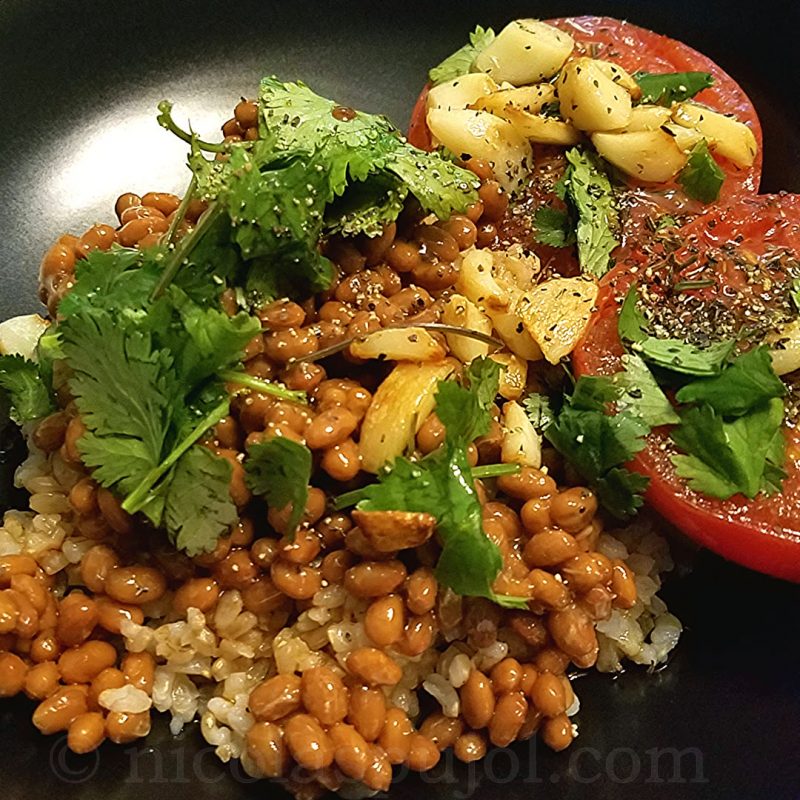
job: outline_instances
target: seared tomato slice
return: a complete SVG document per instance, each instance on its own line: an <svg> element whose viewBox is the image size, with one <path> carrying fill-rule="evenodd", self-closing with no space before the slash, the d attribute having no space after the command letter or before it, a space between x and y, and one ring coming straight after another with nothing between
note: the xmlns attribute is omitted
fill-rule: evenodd
<svg viewBox="0 0 800 800"><path fill-rule="evenodd" d="M696 95L695 100L723 113L731 113L752 128L760 149L754 163L749 169L740 169L727 160L719 161L727 176L719 199L724 200L742 192L753 193L758 190L761 172L762 131L756 111L751 101L735 80L711 59L686 44L627 22L607 17L583 16L548 20L549 23L569 33L575 40L578 54L610 61L618 64L632 74L638 71L657 73L700 71L711 73L715 84Z"/></svg>
<svg viewBox="0 0 800 800"><path fill-rule="evenodd" d="M704 327L748 324L765 330L794 313L786 304L785 293L774 290L786 276L785 268L800 256L800 195L767 195L744 198L737 204L711 211L680 230L665 231L661 242L650 242L629 253L626 259L604 278L598 308L587 334L572 356L576 375L610 374L619 370L623 348L617 332L619 305L633 282L645 283L658 294L661 325ZM723 501L692 491L675 473L670 458L676 451L665 428L652 431L646 448L631 462L631 468L651 478L645 499L651 506L697 542L738 563L781 578L800 582L800 423L796 410L800 381L796 375L784 377L789 385L786 478L781 493L749 500L739 495ZM713 286L676 294L673 285L678 281L714 280ZM706 318L704 309L714 308L714 314Z"/></svg>
<svg viewBox="0 0 800 800"><path fill-rule="evenodd" d="M696 95L696 100L724 113L732 113L752 128L759 146L757 157L751 168L743 169L724 159L719 162L726 176L719 202L733 202L742 195L755 193L758 189L761 173L762 132L755 107L733 78L709 58L683 43L632 24L607 17L582 16L547 20L551 24L568 32L576 41L576 55L585 55L618 63L630 72L643 71L658 73L693 71L710 72L716 84ZM543 205L559 205L552 189L566 167L563 148L536 146L535 164L526 193L516 201L517 210L500 229L500 240L521 242L539 255L545 267L567 275L577 270L573 252L543 246L536 241L532 217L536 209ZM706 210L702 203L688 198L679 183L643 184L630 179L628 188L620 199L622 248L614 256L620 259L631 245L651 234L654 221L666 213L684 222ZM409 141L419 147L429 150L432 146L430 134L425 121L428 85L420 95L414 108L409 129Z"/></svg>

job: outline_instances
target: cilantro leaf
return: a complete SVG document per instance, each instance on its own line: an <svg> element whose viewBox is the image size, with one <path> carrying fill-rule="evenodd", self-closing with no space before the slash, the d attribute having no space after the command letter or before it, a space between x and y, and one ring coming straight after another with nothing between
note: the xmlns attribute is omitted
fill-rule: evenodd
<svg viewBox="0 0 800 800"><path fill-rule="evenodd" d="M656 230L660 231L671 228L678 227L678 223L675 217L671 215L667 214L662 214L658 219L656 226Z"/></svg>
<svg viewBox="0 0 800 800"><path fill-rule="evenodd" d="M171 354L166 350L157 348L150 333L120 324L112 312L97 310L92 313L81 311L63 321L60 326L63 352L72 373L69 385L87 430L78 443L85 464L94 470L93 477L104 486L116 488L123 494L131 493L148 472L160 463L177 405L182 401L182 392Z"/></svg>
<svg viewBox="0 0 800 800"><path fill-rule="evenodd" d="M114 245L107 251L97 249L89 253L76 264L76 283L59 303L59 314L63 317L69 317L81 311L100 309L132 315L143 313L161 270L160 262L165 252L161 249L141 250Z"/></svg>
<svg viewBox="0 0 800 800"><path fill-rule="evenodd" d="M535 237L537 241L543 244L555 247L564 247L574 244L576 240L574 226L571 222L568 213L548 206L542 206L536 210L533 219L536 230Z"/></svg>
<svg viewBox="0 0 800 800"><path fill-rule="evenodd" d="M326 174L329 193L326 202L345 193L351 185L375 175L392 176L399 178L403 186L418 199L424 209L446 219L454 211L462 211L477 198L475 177L468 171L457 166L437 153L428 153L411 146L385 117L348 109L345 118L339 119L334 113L338 107L335 102L321 97L301 83L283 83L274 78L264 78L261 83L260 99L265 135L264 149L283 156L302 154L314 158L314 163Z"/></svg>
<svg viewBox="0 0 800 800"><path fill-rule="evenodd" d="M626 469L622 466L645 446L645 437L650 429L647 423L630 408L620 408L615 415L610 413L610 403L623 396L623 390L617 386L612 378L581 376L577 381L572 395L565 397L564 405L544 429L544 435L559 453L596 489L599 499L611 514L623 518L632 515L641 504L639 493L647 486L647 479Z"/></svg>
<svg viewBox="0 0 800 800"><path fill-rule="evenodd" d="M326 209L325 227L328 233L340 233L349 237L360 233L370 237L379 235L387 225L396 219L402 211L408 191L400 180L388 175L373 175L349 188L344 195L334 200Z"/></svg>
<svg viewBox="0 0 800 800"><path fill-rule="evenodd" d="M598 411L603 412L608 409L608 404L618 399L622 392L615 384L612 378L604 376L582 376L575 384L569 402L570 408L585 411Z"/></svg>
<svg viewBox="0 0 800 800"><path fill-rule="evenodd" d="M613 376L614 383L622 392L617 401L617 409L631 408L645 422L651 427L679 423L679 417L643 360L637 354L626 354L622 356L623 370Z"/></svg>
<svg viewBox="0 0 800 800"><path fill-rule="evenodd" d="M175 546L192 556L211 550L216 544L221 532L231 527L236 523L238 516L236 508L230 497L229 490L231 467L228 461L215 455L209 450L199 445L194 445L181 457L168 484L164 509L164 522L171 540Z"/></svg>
<svg viewBox="0 0 800 800"><path fill-rule="evenodd" d="M476 196L474 176L436 153L427 153L405 144L401 147L395 146L392 152L385 157L385 169L398 177L424 208L442 220L448 219L453 212L463 212Z"/></svg>
<svg viewBox="0 0 800 800"><path fill-rule="evenodd" d="M786 393L786 387L774 371L769 350L766 346L759 346L739 356L718 375L694 381L682 387L675 396L679 403L706 403L722 416L741 416L767 400L783 397Z"/></svg>
<svg viewBox="0 0 800 800"><path fill-rule="evenodd" d="M42 375L38 365L18 355L0 355L0 395L6 396L10 407L9 412L11 419L19 424L35 420L45 416L55 410L55 406L48 382Z"/></svg>
<svg viewBox="0 0 800 800"><path fill-rule="evenodd" d="M714 85L714 77L709 73L699 71L657 74L640 71L633 75L642 92L641 97L638 102L644 104L657 104L669 107L672 103L679 102L692 98L701 91Z"/></svg>
<svg viewBox="0 0 800 800"><path fill-rule="evenodd" d="M607 175L602 170L599 159L574 147L566 152L568 167L564 180L567 200L577 216L576 233L579 261L582 272L598 277L606 273L610 266L610 254L619 243L615 233L618 226L618 214L615 197Z"/></svg>
<svg viewBox="0 0 800 800"><path fill-rule="evenodd" d="M702 138L692 149L689 154L687 163L678 175L678 181L682 185L688 196L707 204L717 200L726 175L710 153L706 140Z"/></svg>
<svg viewBox="0 0 800 800"><path fill-rule="evenodd" d="M497 394L502 366L490 358L479 358L473 360L465 372L465 386L461 386L454 381L440 381L436 396L436 412L447 431L447 436L460 446L464 447L488 431L491 420L489 409Z"/></svg>
<svg viewBox="0 0 800 800"><path fill-rule="evenodd" d="M538 432L541 431L551 424L554 418L554 412L549 400L545 395L536 393L531 393L523 402L528 417Z"/></svg>
<svg viewBox="0 0 800 800"><path fill-rule="evenodd" d="M478 182L473 174L438 154L415 149L385 117L359 112L319 96L302 83L285 83L272 76L262 79L259 94L259 138L253 142L214 144L201 142L191 133L180 129L172 119L170 103L160 103L159 123L192 145L189 160L195 194L210 204L197 226L168 254L153 294L158 297L173 280L195 301L205 302L216 297L228 284L244 289L244 298L254 306L283 295L303 297L329 287L334 277L333 265L318 250L321 236L331 233L376 235L399 216L410 193L426 210L444 219L476 202ZM222 160L208 160L203 150L225 154Z"/></svg>
<svg viewBox="0 0 800 800"><path fill-rule="evenodd" d="M231 364L240 361L243 350L250 340L260 332L261 326L258 319L243 312L231 317L216 308L202 308L191 300L188 295L176 286L170 286L169 299L181 320L180 334L172 349L174 355L176 368L182 380L192 388Z"/></svg>
<svg viewBox="0 0 800 800"><path fill-rule="evenodd" d="M473 64L478 54L488 46L495 39L495 33L491 28L485 29L478 25L470 35L469 42L429 71L429 78L434 85L457 78L472 71Z"/></svg>
<svg viewBox="0 0 800 800"><path fill-rule="evenodd" d="M792 279L790 287L790 298L796 311L800 312L800 278L796 277Z"/></svg>
<svg viewBox="0 0 800 800"><path fill-rule="evenodd" d="M545 435L557 450L562 453L587 480L596 481L611 468L625 463L645 446L644 438L650 430L636 415L624 412L611 415L598 411L578 410L566 405L559 415L557 420L545 430Z"/></svg>
<svg viewBox="0 0 800 800"><path fill-rule="evenodd" d="M629 291L622 305L618 322L618 330L621 338L628 343L631 349L645 360L655 365L680 373L701 376L717 375L728 360L736 344L734 340L724 340L701 348L678 339L659 339L646 333L646 320L637 306L637 291L634 285Z"/></svg>
<svg viewBox="0 0 800 800"><path fill-rule="evenodd" d="M625 519L633 516L644 503L642 495L649 485L649 479L645 476L621 467L613 467L602 476L595 480L594 487L600 502L612 515L620 519Z"/></svg>
<svg viewBox="0 0 800 800"><path fill-rule="evenodd" d="M307 447L284 437L274 437L265 442L251 445L248 449L248 457L244 460L248 487L256 494L264 496L269 506L275 508L282 508L289 504L293 507L284 534L293 536L303 516L308 496L308 488L312 467L311 453Z"/></svg>
<svg viewBox="0 0 800 800"><path fill-rule="evenodd" d="M735 346L735 341L730 340L713 343L703 348L675 339L660 339L649 337L639 344L634 344L633 349L641 354L644 359L653 364L676 372L698 376L718 374L731 355Z"/></svg>
<svg viewBox="0 0 800 800"><path fill-rule="evenodd" d="M671 432L672 438L685 454L672 456L672 461L679 476L686 479L692 489L720 499L726 499L739 493L751 499L765 488L775 487L776 468L781 469L783 458L782 439L783 401L773 398L732 421L726 421L709 405L693 406L681 414L681 424Z"/></svg>

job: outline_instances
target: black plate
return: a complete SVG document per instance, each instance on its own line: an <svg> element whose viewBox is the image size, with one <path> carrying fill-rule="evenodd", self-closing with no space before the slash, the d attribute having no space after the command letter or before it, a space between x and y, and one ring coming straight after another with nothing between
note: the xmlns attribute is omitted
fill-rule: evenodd
<svg viewBox="0 0 800 800"><path fill-rule="evenodd" d="M242 93L251 95L262 73L275 72L288 79L299 78L351 105L384 111L403 126L428 66L461 44L475 22L500 26L515 16L608 13L685 40L715 59L737 78L754 99L765 128L764 191L800 191L800 112L795 101L798 73L795 50L800 17L796 2L765 3L637 2L404 2L276 3L265 0L111 3L101 0L2 0L0 7L0 186L0 318L36 309L35 284L40 254L59 233L111 218L112 201L121 191L178 190L186 178L180 166L185 148L160 131L153 120L156 103L165 95L176 101L178 115L189 113L198 130L210 133ZM570 750L557 755L535 745L521 745L470 768L446 762L426 777L399 775L390 797L423 795L446 799L584 798L721 798L787 800L800 796L800 759L797 752L800 705L798 686L800 595L796 587L751 574L704 553L690 575L672 579L667 595L687 630L671 664L654 675L634 669L616 679L592 674L579 680L581 736ZM105 744L96 755L69 757L62 737L41 738L30 723L31 704L21 701L0 702L0 784L6 797L39 800L50 797L119 800L279 796L277 787L247 779L239 769L218 764L194 728L175 741L160 722L146 743L118 748Z"/></svg>

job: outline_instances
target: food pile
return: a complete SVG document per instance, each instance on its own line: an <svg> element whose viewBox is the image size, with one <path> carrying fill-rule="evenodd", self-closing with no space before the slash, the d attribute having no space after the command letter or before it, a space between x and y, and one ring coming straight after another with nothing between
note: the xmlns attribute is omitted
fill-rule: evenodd
<svg viewBox="0 0 800 800"><path fill-rule="evenodd" d="M757 168L757 140L746 124L724 117L703 128L690 98L711 79L691 83L662 106L660 84L582 54L581 38L541 22L515 22L494 39L488 31L431 73L440 82L421 103L435 140L414 148L387 120L327 101L302 84L264 78L257 99L240 101L219 142L205 142L176 122L169 102L160 105L158 122L188 143L191 180L185 195L125 193L116 201L117 222L59 238L41 262L41 295L50 319L18 318L0 325L0 394L31 450L16 479L30 494L29 510L6 512L0 532L0 697L24 693L37 703L32 721L45 734L62 733L77 754L147 736L153 711L169 712L175 734L193 720L222 760L240 759L249 775L278 779L299 798L333 790L359 797L390 788L393 765L430 770L448 747L464 762L536 734L558 751L577 735L574 670L662 664L677 643L682 627L656 594L672 559L654 521L639 512L648 478L630 467L667 425L681 431L685 478L702 482L688 415L711 414L764 444L760 467L745 473L753 496L781 489L786 455L779 441L786 391L766 346L668 339L631 280L626 283L612 370L588 363L585 342L618 318L604 278L613 260L644 259L678 224L657 225L637 245L632 234L652 200L651 192L621 184L607 164L636 177L697 185L685 171L716 174L714 157L736 140L742 168ZM614 130L598 125L598 106L584 106L584 69L616 98ZM699 491L742 491L717 472ZM662 377L676 372L689 377L675 394ZM668 159L674 171L641 172Z"/></svg>

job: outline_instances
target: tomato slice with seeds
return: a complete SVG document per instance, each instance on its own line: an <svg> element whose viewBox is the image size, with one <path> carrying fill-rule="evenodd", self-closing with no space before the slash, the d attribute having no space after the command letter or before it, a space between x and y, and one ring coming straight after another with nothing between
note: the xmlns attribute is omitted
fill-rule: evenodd
<svg viewBox="0 0 800 800"><path fill-rule="evenodd" d="M714 285L688 292L691 302L685 303L698 322L703 307L716 302L729 310L733 326L752 316L752 306L764 307L754 324L795 313L779 306L779 292L769 289L786 277L783 271L788 264L797 265L800 254L800 194L744 197L739 203L715 209L671 235L681 244L670 253L674 263L664 265L664 252L652 243L639 247L603 279L598 307L586 335L573 354L573 368L577 375L610 375L620 370L623 351L617 329L620 303L633 283L648 283L661 293L665 309L676 299L662 288L670 280L712 280ZM651 479L645 497L650 506L696 541L723 556L751 568L800 583L800 421L790 407L797 404L800 376L785 376L789 387L789 422L785 429L787 448L786 478L781 493L749 499L738 495L723 501L692 491L676 474L670 458L676 451L665 428L651 432L646 446L628 466Z"/></svg>

